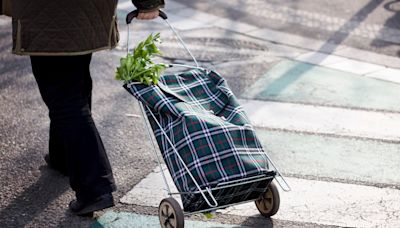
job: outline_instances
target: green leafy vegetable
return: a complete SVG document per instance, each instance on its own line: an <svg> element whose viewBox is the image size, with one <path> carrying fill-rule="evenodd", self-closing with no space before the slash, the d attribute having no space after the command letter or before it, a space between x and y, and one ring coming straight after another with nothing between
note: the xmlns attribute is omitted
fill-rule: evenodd
<svg viewBox="0 0 400 228"><path fill-rule="evenodd" d="M204 213L203 212L204 216L208 219L211 219L215 217L214 213L208 212Z"/></svg>
<svg viewBox="0 0 400 228"><path fill-rule="evenodd" d="M153 36L153 34L149 35L146 40L139 43L134 49L133 54L129 53L126 57L120 59L120 65L117 69L115 78L118 80L122 80L126 83L132 81L137 81L142 83L146 85L157 84L160 76L162 72L166 69L167 65L162 63L156 64L150 59L156 54L162 55L160 51L156 45L156 43L160 43L160 33L158 33Z"/></svg>

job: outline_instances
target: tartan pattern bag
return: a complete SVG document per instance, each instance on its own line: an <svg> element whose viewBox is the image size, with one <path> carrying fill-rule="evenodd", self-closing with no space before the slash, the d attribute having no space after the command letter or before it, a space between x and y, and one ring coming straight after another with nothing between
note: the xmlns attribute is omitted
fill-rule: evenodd
<svg viewBox="0 0 400 228"><path fill-rule="evenodd" d="M267 157L246 115L224 79L215 72L203 70L194 70L186 72L162 76L157 86L146 86L142 84L125 84L124 87L135 97L144 104L148 118L165 161L179 192L194 192L198 190L173 148L168 141L168 138L172 143L199 185L204 190L206 186L212 188L221 183L269 173L269 169ZM186 209L196 197L182 194L183 204ZM156 117L160 126L152 119L151 112ZM164 135L163 130L169 138Z"/></svg>

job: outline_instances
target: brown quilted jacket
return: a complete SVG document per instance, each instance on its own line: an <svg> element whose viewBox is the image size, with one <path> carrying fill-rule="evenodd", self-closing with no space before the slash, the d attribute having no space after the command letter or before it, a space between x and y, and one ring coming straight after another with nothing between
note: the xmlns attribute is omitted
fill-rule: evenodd
<svg viewBox="0 0 400 228"><path fill-rule="evenodd" d="M116 23L116 10L117 0L12 0L13 32L13 53L21 55L78 55L115 47L119 38Z"/></svg>

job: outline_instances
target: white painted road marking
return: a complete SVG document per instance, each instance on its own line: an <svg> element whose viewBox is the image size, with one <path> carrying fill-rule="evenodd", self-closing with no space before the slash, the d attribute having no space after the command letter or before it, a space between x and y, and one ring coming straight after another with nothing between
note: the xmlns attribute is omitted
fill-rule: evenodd
<svg viewBox="0 0 400 228"><path fill-rule="evenodd" d="M326 54L318 52L309 52L299 56L295 58L295 60L313 64L339 70L369 77L397 83L400 83L400 70L379 65L368 63L330 54Z"/></svg>
<svg viewBox="0 0 400 228"><path fill-rule="evenodd" d="M272 218L281 220L301 222L308 222L326 225L365 227L381 226L392 227L400 227L400 190L386 188L382 188L330 182L307 180L292 178L286 178L292 189L291 193L280 191L281 201L280 211ZM165 185L159 169L157 168L140 182L126 195L121 199L121 203L157 207L166 194ZM256 216L260 214L253 203L247 203L217 211L226 214L244 216ZM174 186L171 177L168 177L168 182L170 186ZM169 174L165 166L163 166L165 171Z"/></svg>
<svg viewBox="0 0 400 228"><path fill-rule="evenodd" d="M155 216L144 215L134 214L136 213L118 212L108 211L97 220L92 226L92 228L159 228L160 226L159 217ZM185 227L188 228L245 228L244 226L230 225L211 222L206 222L185 220Z"/></svg>
<svg viewBox="0 0 400 228"><path fill-rule="evenodd" d="M315 133L339 135L339 136L362 137L374 139L383 139L387 140L400 141L400 114L394 113L387 113L345 109L343 108L326 107L307 105L288 103L273 102L252 100L241 100L240 102L248 115L253 125L260 127Z"/></svg>

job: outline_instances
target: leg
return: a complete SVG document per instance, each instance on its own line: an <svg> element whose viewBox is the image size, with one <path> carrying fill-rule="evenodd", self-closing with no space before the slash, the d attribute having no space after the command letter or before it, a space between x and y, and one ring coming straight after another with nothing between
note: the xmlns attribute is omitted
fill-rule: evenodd
<svg viewBox="0 0 400 228"><path fill-rule="evenodd" d="M83 76L84 82L83 80L84 86L84 91L86 92L85 96L86 95L88 101L89 109L91 112L92 104L92 79L90 74L90 70L88 66L85 70L84 77Z"/></svg>
<svg viewBox="0 0 400 228"><path fill-rule="evenodd" d="M32 69L39 86L40 91L43 99L49 109L49 114L53 131L50 138L59 139L59 143L54 144L57 148L61 145L65 151L71 187L76 193L78 201L84 202L88 202L104 194L110 193L115 190L115 186L112 172L103 144L91 115L91 90L92 86L89 68L91 59L91 55L84 55L80 56L31 56Z"/></svg>
<svg viewBox="0 0 400 228"><path fill-rule="evenodd" d="M62 139L60 135L59 130L52 121L50 121L50 125L49 144L49 157L47 158L45 157L46 161L51 168L56 170L60 172L62 174L66 176L68 175L67 161L66 156L65 147L63 143Z"/></svg>

